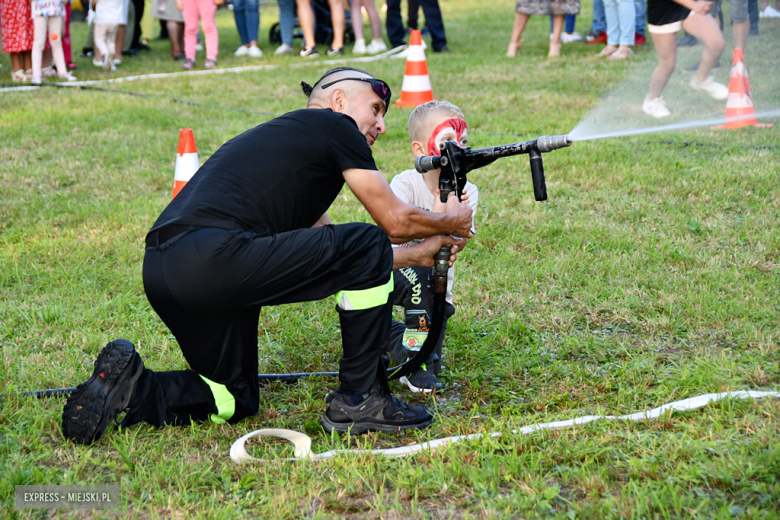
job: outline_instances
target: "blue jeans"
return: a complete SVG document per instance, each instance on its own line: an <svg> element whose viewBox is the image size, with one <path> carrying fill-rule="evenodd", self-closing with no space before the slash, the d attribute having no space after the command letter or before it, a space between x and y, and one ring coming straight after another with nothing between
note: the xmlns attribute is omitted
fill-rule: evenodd
<svg viewBox="0 0 780 520"><path fill-rule="evenodd" d="M636 25L635 32L639 34L645 35L647 14L646 0L635 0L634 2L636 14Z"/></svg>
<svg viewBox="0 0 780 520"><path fill-rule="evenodd" d="M591 32L596 35L607 30L605 15L604 6L603 0L594 0L594 16L591 28Z"/></svg>
<svg viewBox="0 0 780 520"><path fill-rule="evenodd" d="M439 0L420 0L427 25L431 34L433 50L437 51L444 47L447 43L445 30L438 1ZM404 39L406 33L401 15L401 10L400 8L401 0L387 0L387 8L386 25L388 37L392 47L396 47L404 44Z"/></svg>
<svg viewBox="0 0 780 520"><path fill-rule="evenodd" d="M636 13L634 4L634 0L604 0L604 6L607 25L607 31L608 45L634 45L636 21Z"/></svg>
<svg viewBox="0 0 780 520"><path fill-rule="evenodd" d="M258 0L233 0L234 10L233 10L235 19L241 42L244 46L252 41L258 41L258 32L260 17Z"/></svg>
<svg viewBox="0 0 780 520"><path fill-rule="evenodd" d="M279 8L280 12L279 16L280 20L279 21L282 43L291 47L293 46L293 33L295 18L295 0L278 0Z"/></svg>

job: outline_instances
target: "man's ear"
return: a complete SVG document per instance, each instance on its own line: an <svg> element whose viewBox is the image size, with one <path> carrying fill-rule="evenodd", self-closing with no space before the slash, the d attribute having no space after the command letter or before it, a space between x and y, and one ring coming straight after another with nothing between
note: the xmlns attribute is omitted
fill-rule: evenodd
<svg viewBox="0 0 780 520"><path fill-rule="evenodd" d="M418 141L413 141L411 144L412 151L415 157L422 157L428 155L427 150L427 146L422 143Z"/></svg>
<svg viewBox="0 0 780 520"><path fill-rule="evenodd" d="M331 95L331 104L332 108L335 112L344 113L347 103L346 94L343 90L339 89L335 89Z"/></svg>

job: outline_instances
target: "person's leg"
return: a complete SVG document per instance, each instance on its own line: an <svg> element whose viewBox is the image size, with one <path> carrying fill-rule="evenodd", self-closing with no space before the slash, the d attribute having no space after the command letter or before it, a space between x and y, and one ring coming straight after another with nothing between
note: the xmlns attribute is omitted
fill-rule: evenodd
<svg viewBox="0 0 780 520"><path fill-rule="evenodd" d="M141 21L142 34L141 39L142 43L146 45L153 39L154 19L152 15L152 0L144 0L145 6L143 15Z"/></svg>
<svg viewBox="0 0 780 520"><path fill-rule="evenodd" d="M405 44L404 39L406 34L401 14L401 0L387 0L386 23L386 29L391 48L396 48Z"/></svg>
<svg viewBox="0 0 780 520"><path fill-rule="evenodd" d="M711 70L720 57L725 47L725 41L716 20L710 16L706 15L700 15L695 12L682 22L683 29L701 41L704 45L701 61L696 76L696 80L703 82L707 79Z"/></svg>
<svg viewBox="0 0 780 520"><path fill-rule="evenodd" d="M128 21L125 27L125 31L122 39L116 43L121 43L121 52L118 54L128 53L131 48L134 35L135 23L135 4L130 0L127 7L128 15Z"/></svg>
<svg viewBox="0 0 780 520"><path fill-rule="evenodd" d="M82 50L85 54L90 51L94 51L94 29L95 23L88 25L84 44ZM97 59L98 59L98 56L93 56Z"/></svg>
<svg viewBox="0 0 780 520"><path fill-rule="evenodd" d="M638 34L645 35L646 28L646 21L647 17L646 15L647 9L645 0L634 0L635 16L635 33Z"/></svg>
<svg viewBox="0 0 780 520"><path fill-rule="evenodd" d="M171 45L171 50L172 58L176 58L184 53L183 30L184 30L183 23L169 20L166 24L168 35Z"/></svg>
<svg viewBox="0 0 780 520"><path fill-rule="evenodd" d="M382 27L381 18L375 4L375 0L364 0L364 4L369 17L369 20L372 31L372 41L379 41L383 42L382 35Z"/></svg>
<svg viewBox="0 0 780 520"><path fill-rule="evenodd" d="M115 40L115 46L117 51L114 59L121 61L123 56L123 52L125 37L127 32L126 29L127 26L119 23Z"/></svg>
<svg viewBox="0 0 780 520"><path fill-rule="evenodd" d="M596 35L606 31L607 27L606 17L605 13L603 0L594 0L594 6L593 8L594 16L591 28L591 34Z"/></svg>
<svg viewBox="0 0 780 520"><path fill-rule="evenodd" d="M112 69L113 62L112 58L116 53L116 36L118 29L118 24L108 24L106 30L106 35L105 37L107 49L106 60L107 58L109 66L108 68Z"/></svg>
<svg viewBox="0 0 780 520"><path fill-rule="evenodd" d="M61 77L69 75L63 52L61 34L63 17L59 16L53 16L48 18L48 23L47 21L50 42L52 50L53 59L57 69L57 75Z"/></svg>
<svg viewBox="0 0 780 520"><path fill-rule="evenodd" d="M418 29L419 11L420 7L419 0L408 0L408 6L407 12L408 16L407 27L414 30Z"/></svg>
<svg viewBox="0 0 780 520"><path fill-rule="evenodd" d="M617 12L619 20L619 45L623 47L629 47L634 45L636 20L636 13L634 4L634 0L617 0Z"/></svg>
<svg viewBox="0 0 780 520"><path fill-rule="evenodd" d="M676 33L659 34L655 33L651 33L653 41L658 57L659 62L651 77L650 87L649 91L648 98L652 100L660 97L663 90L674 71L676 60L676 51L677 47L676 38Z"/></svg>
<svg viewBox="0 0 780 520"><path fill-rule="evenodd" d="M344 46L345 18L345 9L342 0L329 0L329 4L331 13L331 19L333 31L333 40L331 44L331 49L342 49ZM362 23L362 14L360 17Z"/></svg>
<svg viewBox="0 0 780 520"><path fill-rule="evenodd" d="M293 40L294 20L295 16L294 12L295 0L278 0L280 15L279 24L281 33L282 43L290 47L293 47Z"/></svg>
<svg viewBox="0 0 780 520"><path fill-rule="evenodd" d="M32 53L32 80L40 82L41 80L42 59L43 49L45 44L47 20L46 17L37 17L33 19L34 31L34 35Z"/></svg>
<svg viewBox="0 0 780 520"><path fill-rule="evenodd" d="M12 66L12 72L24 71L23 57L22 53L10 53L10 55Z"/></svg>
<svg viewBox="0 0 780 520"><path fill-rule="evenodd" d="M565 32L568 34L572 34L575 30L576 19L576 15L566 15L565 18Z"/></svg>
<svg viewBox="0 0 780 520"><path fill-rule="evenodd" d="M246 4L247 0L233 0L233 13L237 29L242 46L248 47L250 42L247 29L247 19Z"/></svg>
<svg viewBox="0 0 780 520"><path fill-rule="evenodd" d="M94 46L96 51L100 53L101 56L109 56L109 49L106 41L108 36L107 31L109 24L95 24L94 33Z"/></svg>
<svg viewBox="0 0 780 520"><path fill-rule="evenodd" d="M142 46L140 45L142 33L142 20L145 9L145 0L132 0L134 8L133 25L133 33L130 47L133 49L138 49Z"/></svg>
<svg viewBox="0 0 780 520"><path fill-rule="evenodd" d="M62 37L62 42L64 57L66 64L72 64L72 51L70 31L71 11L71 4L69 2L65 4L65 16L63 20Z"/></svg>
<svg viewBox="0 0 780 520"><path fill-rule="evenodd" d="M553 15L553 29L552 38L550 41L549 46L548 57L553 57L560 56L561 48L561 36L563 29L565 15L561 14L559 15Z"/></svg>
<svg viewBox="0 0 780 520"><path fill-rule="evenodd" d="M750 25L748 4L748 0L730 0L733 36L735 44L735 49L740 49L744 51L746 47L748 38L750 31Z"/></svg>
<svg viewBox="0 0 780 520"><path fill-rule="evenodd" d="M759 35L759 19L758 0L748 0L748 8L750 27L750 35Z"/></svg>
<svg viewBox="0 0 780 520"><path fill-rule="evenodd" d="M427 26L430 32L431 36L432 45L434 52L444 49L447 45L446 33L438 0L420 0Z"/></svg>
<svg viewBox="0 0 780 520"><path fill-rule="evenodd" d="M250 47L258 47L258 35L260 20L260 13L258 0L246 0L245 5L245 14L247 38L248 38Z"/></svg>
<svg viewBox="0 0 780 520"><path fill-rule="evenodd" d="M216 5L213 0L196 0L197 7L205 38L206 60L216 60L218 55L219 42L217 29L215 23ZM256 45L256 35L255 33L255 47Z"/></svg>
<svg viewBox="0 0 780 520"><path fill-rule="evenodd" d="M605 17L607 26L607 47L599 55L607 55L616 50L619 44L620 32L620 20L618 10L617 0L604 0Z"/></svg>
<svg viewBox="0 0 780 520"><path fill-rule="evenodd" d="M197 38L199 30L198 21L199 23L198 0L183 0L183 6L184 8L182 12L184 20L184 53L187 60L195 61L196 53Z"/></svg>
<svg viewBox="0 0 780 520"><path fill-rule="evenodd" d="M522 35L530 17L529 15L519 12L515 12L515 19L512 33L510 39L510 48L513 46L519 46Z"/></svg>
<svg viewBox="0 0 780 520"><path fill-rule="evenodd" d="M296 0L298 18L304 37L304 44L306 48L311 49L316 47L314 28L315 23L313 10L311 6L311 0Z"/></svg>
<svg viewBox="0 0 780 520"><path fill-rule="evenodd" d="M363 19L362 14L363 0L352 0L351 9L351 21L356 44L361 41L365 44L365 40L363 30Z"/></svg>

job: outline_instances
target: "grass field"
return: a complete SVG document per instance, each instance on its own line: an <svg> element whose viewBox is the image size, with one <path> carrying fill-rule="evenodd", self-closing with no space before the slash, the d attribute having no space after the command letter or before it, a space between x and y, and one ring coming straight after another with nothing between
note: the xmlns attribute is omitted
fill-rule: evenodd
<svg viewBox="0 0 780 520"><path fill-rule="evenodd" d="M298 82L316 80L330 65L295 66L300 58L273 58L266 30L278 18L275 5L262 7L263 61L253 62L231 56L239 42L230 13L220 10L221 68L260 63L279 65L273 70L141 80L109 85L149 96L85 90L48 89L0 93L0 393L0 509L7 518L82 517L84 512L15 510L15 484L120 484L122 509L89 512L89 517L220 518L501 518L780 518L780 401L727 401L696 411L638 423L596 423L574 429L470 442L400 460L346 455L324 463L271 462L238 467L228 457L229 445L245 432L264 427L294 428L312 435L315 452L344 447L389 447L463 433L508 431L525 425L598 413L625 414L705 393L745 389L780 390L780 205L778 128L724 132L708 129L583 142L545 156L549 202L534 203L527 159L502 160L469 176L481 190L478 235L459 257L453 317L445 349L444 393L421 400L439 413L433 426L418 435L340 438L324 435L317 425L334 380L316 379L261 387L261 414L236 426L207 424L158 430L145 426L110 432L90 448L64 443L59 425L64 399L33 400L9 395L16 391L74 386L89 376L95 356L106 342L121 336L135 342L147 366L157 371L187 368L175 340L147 303L142 285L143 236L170 199L178 128L193 128L202 162L228 139L274 116L305 105ZM562 59L546 61L548 19L532 18L520 57L505 59L514 3L508 0L441 0L452 54L427 54L435 95L462 106L470 123L472 147L480 147L569 132L598 101L656 58L650 44L621 64L595 58L593 46L566 44ZM340 332L332 300L263 309L259 325L260 372L335 371L340 353ZM375 159L388 178L411 165L405 126L409 111L392 108L387 115L388 131L374 147ZM168 59L168 42L153 41L154 52L126 59L115 76L181 70ZM780 106L778 68L749 68L755 94ZM762 35L749 41L756 60L775 55L780 22L761 20ZM336 223L371 219L346 188L329 212ZM384 60L362 65L400 93L404 61ZM269 441L249 444L256 457L290 457L288 446ZM85 59L77 59L79 80L108 78ZM249 110L257 113L175 103L171 98ZM74 23L74 48L79 50L86 27ZM577 29L585 33L592 14L587 3ZM401 398L416 399L396 384ZM727 82L728 65L716 77ZM687 80L679 70L672 82ZM2 56L3 75L11 64Z"/></svg>

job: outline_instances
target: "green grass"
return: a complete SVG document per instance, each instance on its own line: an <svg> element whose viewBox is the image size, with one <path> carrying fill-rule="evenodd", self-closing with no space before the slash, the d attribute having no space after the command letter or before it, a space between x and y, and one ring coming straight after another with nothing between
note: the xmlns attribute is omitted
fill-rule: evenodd
<svg viewBox="0 0 780 520"><path fill-rule="evenodd" d="M462 433L508 431L524 425L597 413L624 414L704 393L743 389L780 390L780 207L778 129L746 129L724 133L704 128L682 132L585 142L544 156L550 201L534 203L526 158L502 160L469 176L481 189L477 236L459 257L454 316L446 343L443 395L422 400L439 411L436 423L420 435L330 438L316 426L333 381L316 379L261 387L261 414L234 427L209 424L157 430L144 426L109 433L91 448L64 443L59 427L63 399L33 400L6 395L0 406L0 511L7 517L47 517L47 513L14 510L14 484L120 484L121 512L95 511L93 517L297 518L302 517L446 518L545 517L572 518L780 518L780 404L777 400L721 402L701 410L639 423L596 423L571 430L480 440L401 460L349 455L320 463L273 462L238 467L228 458L229 445L243 433L266 426L307 431L317 452L346 447L388 447ZM229 13L220 10L221 67L274 63L277 70L142 80L111 85L151 96L147 98L98 91L53 89L0 94L0 297L1 393L76 385L90 375L92 360L107 341L123 336L136 343L148 367L159 371L186 368L175 341L148 304L140 281L144 234L170 199L178 128L193 128L202 162L225 141L271 116L174 103L173 98L279 114L304 106L299 81L314 82L328 65L295 66L300 58L272 58L273 46L262 44L266 57L256 63L231 56L239 42ZM561 60L546 61L548 19L532 18L520 57L510 61L503 56L512 23L512 1L442 0L452 55L427 55L436 97L456 102L467 114L475 148L522 139L500 133L555 134L568 133L605 93L622 86L656 58L650 45L622 64L596 59L591 45L566 45ZM259 324L260 373L337 369L341 334L331 300L264 309ZM387 178L411 165L405 126L409 110L391 109L387 131L373 150ZM180 63L169 62L167 43L155 41L153 52L125 60L117 75L179 71ZM330 211L336 223L371 219L346 189ZM389 59L363 65L400 93L404 62ZM761 20L762 35L749 41L756 54L771 54L780 23ZM747 64L768 99L777 99L777 69L753 69ZM250 442L256 457L287 457L292 451L280 442ZM79 80L110 77L77 57ZM278 11L270 5L262 9L262 42ZM83 41L84 24L73 25L75 48ZM589 4L578 22L583 33L590 19ZM716 75L725 82L728 66ZM11 68L3 56L3 75Z"/></svg>

